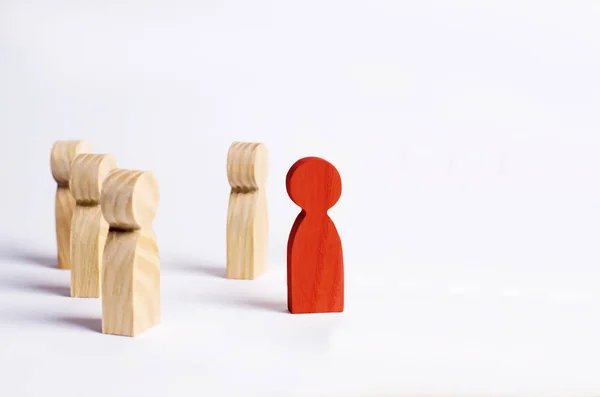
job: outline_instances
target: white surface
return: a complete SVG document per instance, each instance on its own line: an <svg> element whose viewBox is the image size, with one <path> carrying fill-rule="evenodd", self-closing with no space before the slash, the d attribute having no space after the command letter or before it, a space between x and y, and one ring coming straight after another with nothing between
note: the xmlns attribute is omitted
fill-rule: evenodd
<svg viewBox="0 0 600 397"><path fill-rule="evenodd" d="M68 297L68 273L38 265L39 259L16 256L21 259L2 263L0 294L3 350L0 360L4 374L2 388L12 395L36 395L50 391L63 396L85 396L156 395L190 396L202 393L218 396L248 395L255 396L389 395L395 393L535 395L590 395L599 389L598 368L600 323L598 317L597 273L582 285L582 277L478 272L468 268L472 277L457 276L447 269L416 270L399 266L393 285L353 264L348 267L347 311L341 316L293 316L285 313L285 275L280 266L255 283L225 280L217 265L198 262L166 262L163 277L163 324L135 339L100 334L100 302L96 300L75 300Z"/></svg>
<svg viewBox="0 0 600 397"><path fill-rule="evenodd" d="M422 393L457 394L462 393L583 396L600 393L599 331L600 227L600 133L600 23L598 2L486 1L283 1L53 2L6 0L0 3L0 162L3 191L0 202L0 395L112 396L167 395L347 396ZM155 224L163 260L163 324L137 340L110 337L97 333L100 302L67 299L68 274L45 266L54 255L54 185L49 170L49 150L55 139L88 138L96 151L113 153L121 167L154 170L161 185L161 203ZM322 156L337 165L344 182L342 198L330 213L343 239L346 267L347 312L340 316L293 316L285 314L285 243L298 210L285 194L284 175L295 160L306 155ZM228 188L225 172L226 151L232 140L262 140L269 146L270 273L254 284L223 280L225 222Z"/></svg>
<svg viewBox="0 0 600 397"><path fill-rule="evenodd" d="M217 264L191 261L165 261L163 277L163 324L135 339L100 334L100 301L68 298L68 273L48 267L43 259L15 253L13 260L0 263L0 336L2 343L0 365L4 374L1 389L9 396L57 395L64 396L193 396L206 393L215 396L380 396L409 394L586 396L600 390L598 368L600 323L598 313L600 298L597 288L598 274L580 275L491 272L460 268L415 268L400 266L385 281L380 272L369 274L358 263L347 266L347 311L341 316L319 315L293 316L285 312L285 274L279 264L268 275L256 282L231 281L222 277L223 271Z"/></svg>

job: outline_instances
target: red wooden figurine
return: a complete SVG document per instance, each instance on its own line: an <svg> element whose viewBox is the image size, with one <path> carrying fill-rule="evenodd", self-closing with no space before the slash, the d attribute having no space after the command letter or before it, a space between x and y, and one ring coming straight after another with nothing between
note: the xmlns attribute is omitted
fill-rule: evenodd
<svg viewBox="0 0 600 397"><path fill-rule="evenodd" d="M344 307L344 289L343 256L341 241L334 223L326 213L341 197L341 178L336 168L326 160L316 157L306 157L297 161L289 170L286 179L286 188L291 200L303 209L296 219L291 231L288 242L287 257L288 310L294 314L311 313L342 312Z"/></svg>

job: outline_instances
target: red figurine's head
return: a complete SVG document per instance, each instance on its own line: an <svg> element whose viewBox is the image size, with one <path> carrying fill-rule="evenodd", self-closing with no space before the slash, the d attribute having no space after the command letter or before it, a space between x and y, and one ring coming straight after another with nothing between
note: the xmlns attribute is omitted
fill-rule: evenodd
<svg viewBox="0 0 600 397"><path fill-rule="evenodd" d="M316 157L307 157L299 160L291 167L287 174L286 181L286 187L288 194L293 201L307 212L316 211L325 211L334 206L341 196L341 178L339 173L335 167L326 160Z"/></svg>

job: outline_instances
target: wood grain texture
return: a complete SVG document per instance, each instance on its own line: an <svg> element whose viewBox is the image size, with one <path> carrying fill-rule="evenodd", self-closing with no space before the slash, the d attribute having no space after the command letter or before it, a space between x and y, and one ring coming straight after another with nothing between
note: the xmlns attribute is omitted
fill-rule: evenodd
<svg viewBox="0 0 600 397"><path fill-rule="evenodd" d="M76 204L71 223L70 261L71 265L71 296L81 298L101 298L101 274L102 258L109 227L102 214L100 203L101 190L103 182L108 175L117 166L113 156L105 154L79 154L74 159L71 166L71 175L70 182L71 192Z"/></svg>
<svg viewBox="0 0 600 397"><path fill-rule="evenodd" d="M160 263L158 246L152 226L159 200L159 192L156 180L151 172L116 169L109 174L102 187L101 204L102 212L110 227L103 257L102 276L102 333L126 336L135 336L160 323Z"/></svg>
<svg viewBox="0 0 600 397"><path fill-rule="evenodd" d="M227 176L231 188L228 208L227 227L227 250L226 277L232 279L255 279L266 271L268 251L268 217L265 187L267 177L268 159L266 147L263 143L235 142L230 146L227 161Z"/></svg>
<svg viewBox="0 0 600 397"><path fill-rule="evenodd" d="M58 141L53 144L50 159L52 176L57 183L57 188L55 200L55 213L57 245L58 268L63 269L70 269L70 237L71 221L75 205L75 201L72 196L69 186L70 175L71 171L71 163L77 154L91 151L91 147L86 141L80 140L68 140L66 141Z"/></svg>
<svg viewBox="0 0 600 397"><path fill-rule="evenodd" d="M302 210L294 222L288 241L287 260L288 309L292 314L311 313L342 312L344 308L344 278L342 245L336 227L326 212L339 200L341 193L341 178L336 168L325 160L315 157L307 157L297 161L290 169L286 178L286 188L289 196Z"/></svg>

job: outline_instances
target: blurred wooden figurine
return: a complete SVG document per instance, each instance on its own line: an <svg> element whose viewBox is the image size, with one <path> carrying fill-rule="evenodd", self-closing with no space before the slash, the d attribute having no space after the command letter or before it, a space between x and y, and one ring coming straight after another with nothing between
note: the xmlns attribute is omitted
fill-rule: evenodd
<svg viewBox="0 0 600 397"><path fill-rule="evenodd" d="M334 206L341 196L341 178L337 170L331 163L316 157L307 157L297 161L288 172L286 179L286 188L289 196L302 210L294 222L288 241L287 260L288 308L292 314L311 313L342 312L344 308L344 284L343 255L340 237L334 224L327 214L328 209Z"/></svg>
<svg viewBox="0 0 600 397"><path fill-rule="evenodd" d="M152 225L157 209L159 200L159 189L154 175L150 172L119 169L114 169L104 181L100 202L103 214L110 227L103 255L102 276L102 333L126 336L135 336L160 323L160 266L158 247Z"/></svg>
<svg viewBox="0 0 600 397"><path fill-rule="evenodd" d="M99 298L101 294L101 269L103 252L109 228L108 224L102 214L100 203L100 196L103 182L111 170L117 166L113 156L105 154L78 154L72 162L70 184L72 194L76 204L71 223L70 261L71 265L71 296L81 298Z"/></svg>
<svg viewBox="0 0 600 397"><path fill-rule="evenodd" d="M72 196L70 190L69 183L71 171L71 163L77 154L91 151L90 145L86 142L81 140L77 141L72 140L55 142L51 150L51 169L53 177L57 183L57 188L55 202L55 212L58 264L58 268L63 269L70 269L70 237L71 219L75 205L75 201Z"/></svg>
<svg viewBox="0 0 600 397"><path fill-rule="evenodd" d="M227 163L227 175L231 189L228 209L227 226L227 250L226 277L232 279L255 279L266 271L268 250L268 221L265 185L267 177L267 151L265 145L261 143L234 142L229 148Z"/></svg>

